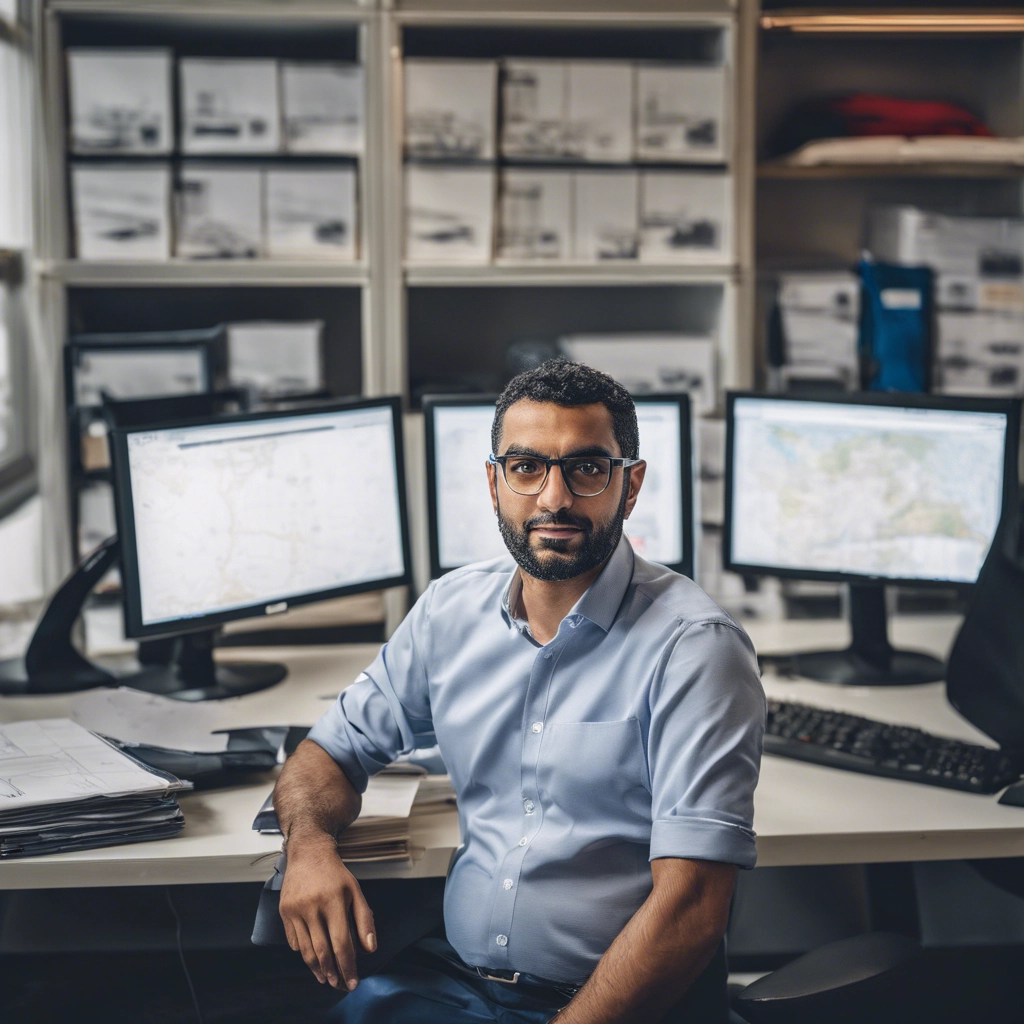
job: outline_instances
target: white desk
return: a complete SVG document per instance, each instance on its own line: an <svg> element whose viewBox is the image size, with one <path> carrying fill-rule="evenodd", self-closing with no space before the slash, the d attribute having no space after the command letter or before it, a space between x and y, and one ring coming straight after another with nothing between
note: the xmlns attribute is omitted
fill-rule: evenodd
<svg viewBox="0 0 1024 1024"><path fill-rule="evenodd" d="M760 866L856 863L1024 855L1024 808L1000 807L996 799L862 775L766 756L755 801ZM270 876L280 839L251 831L251 820L272 784L272 774L248 785L181 797L187 825L179 836L170 840L0 863L0 889L261 881ZM234 701L238 726L309 724L328 706L323 697L344 688L373 658L374 645L228 651L224 658L261 658L287 662L291 672L283 685ZM984 737L956 715L946 703L941 685L902 688L846 689L768 676L764 684L769 695L831 706L976 742L986 742ZM359 877L415 877L443 875L459 839L455 812L448 810L413 830L413 843L424 852L410 864L355 865ZM802 648L841 646L849 639L845 624L835 620L747 624L756 646L765 653ZM944 654L958 624L953 618L898 619L893 628L894 643ZM69 703L66 697L0 698L0 721L63 715Z"/></svg>

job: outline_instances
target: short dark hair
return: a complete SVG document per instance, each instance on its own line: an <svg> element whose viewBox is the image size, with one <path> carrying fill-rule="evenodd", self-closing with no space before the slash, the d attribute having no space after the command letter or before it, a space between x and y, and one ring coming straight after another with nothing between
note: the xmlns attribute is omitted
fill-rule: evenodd
<svg viewBox="0 0 1024 1024"><path fill-rule="evenodd" d="M497 400L491 436L492 452L497 455L502 435L504 415L510 406L521 400L552 403L566 408L594 404L603 404L611 413L614 436L625 458L639 458L639 435L635 405L628 391L610 376L584 364L559 357L543 363L538 367L515 376L506 386Z"/></svg>

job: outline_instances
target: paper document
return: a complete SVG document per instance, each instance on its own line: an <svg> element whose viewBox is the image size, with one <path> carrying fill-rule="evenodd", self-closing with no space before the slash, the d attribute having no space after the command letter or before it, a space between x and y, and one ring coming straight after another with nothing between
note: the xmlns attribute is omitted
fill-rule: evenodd
<svg viewBox="0 0 1024 1024"><path fill-rule="evenodd" d="M47 719L12 723L0 727L0 813L16 809L70 801L79 801L91 797L165 793L174 788L165 777L155 775L70 719Z"/></svg>
<svg viewBox="0 0 1024 1024"><path fill-rule="evenodd" d="M104 688L85 692L73 700L71 718L85 728L128 744L141 744L196 753L219 753L227 750L229 738L226 732L216 733L217 729L230 729L230 724L221 708L210 706L212 702L188 703L142 692L126 687L116 689Z"/></svg>
<svg viewBox="0 0 1024 1024"><path fill-rule="evenodd" d="M380 817L401 818L408 818L420 787L422 774L383 773L371 778L363 795L360 818Z"/></svg>

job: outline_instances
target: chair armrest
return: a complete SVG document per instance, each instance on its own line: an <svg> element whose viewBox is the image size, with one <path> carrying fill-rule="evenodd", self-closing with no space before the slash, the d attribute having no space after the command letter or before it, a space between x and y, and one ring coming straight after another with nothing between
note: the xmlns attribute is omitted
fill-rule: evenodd
<svg viewBox="0 0 1024 1024"><path fill-rule="evenodd" d="M898 934L873 932L828 944L806 954L743 989L733 1002L734 1011L750 1024L863 1024L901 1024L914 1019L921 1008L924 979L916 970L921 958L920 945L912 939Z"/></svg>

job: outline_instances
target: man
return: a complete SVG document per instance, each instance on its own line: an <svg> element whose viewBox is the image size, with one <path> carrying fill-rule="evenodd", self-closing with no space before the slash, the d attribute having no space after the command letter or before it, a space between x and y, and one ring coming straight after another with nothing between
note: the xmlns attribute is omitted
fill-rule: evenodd
<svg viewBox="0 0 1024 1024"><path fill-rule="evenodd" d="M588 1024L722 1021L726 1018L723 939L737 868L755 864L752 797L758 776L765 708L754 652L746 634L690 580L638 557L622 534L644 480L635 408L627 392L609 377L583 365L557 359L512 379L497 403L487 472L494 511L511 557L459 569L432 583L369 669L345 690L284 767L274 798L290 857L279 904L288 939L321 981L349 990L332 1019L357 1024L502 1022ZM449 873L445 897L446 940L427 939L360 983L355 975L355 942L375 950L374 920L357 883L336 854L335 837L357 816L367 779L405 750L439 744L458 796L462 841Z"/></svg>

